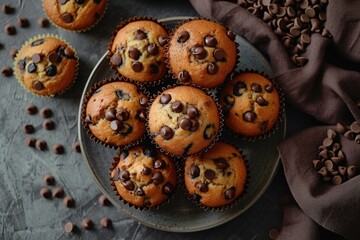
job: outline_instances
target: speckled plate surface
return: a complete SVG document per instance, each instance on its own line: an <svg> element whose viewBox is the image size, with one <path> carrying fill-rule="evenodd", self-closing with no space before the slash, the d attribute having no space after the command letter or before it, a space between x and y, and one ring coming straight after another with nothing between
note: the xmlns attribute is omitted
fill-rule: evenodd
<svg viewBox="0 0 360 240"><path fill-rule="evenodd" d="M116 155L116 151L105 147L92 141L86 133L81 123L81 106L87 91L97 82L115 74L110 69L108 61L105 53L94 68L85 86L80 105L78 128L83 158L90 173L100 189L111 201L115 206L123 210L134 219L150 227L166 231L179 232L190 232L199 231L215 227L224 223L238 216L256 202L260 198L271 182L278 168L280 155L277 150L278 143L284 138L286 126L285 119L279 124L279 127L275 134L264 140L258 140L254 142L249 142L233 136L228 131L224 131L222 139L233 144L243 151L246 157L250 171L250 179L247 192L238 202L236 206L222 211L204 211L189 201L183 191L179 189L176 194L169 203L162 206L159 210L151 211L141 211L127 205L118 199L111 187L109 177L109 168L112 161L112 157ZM272 78L273 75L270 66L266 60L253 46L240 36L237 36L236 40L239 44L241 60L237 70L251 69L265 74ZM181 21L190 17L173 17L159 20L171 28Z"/></svg>

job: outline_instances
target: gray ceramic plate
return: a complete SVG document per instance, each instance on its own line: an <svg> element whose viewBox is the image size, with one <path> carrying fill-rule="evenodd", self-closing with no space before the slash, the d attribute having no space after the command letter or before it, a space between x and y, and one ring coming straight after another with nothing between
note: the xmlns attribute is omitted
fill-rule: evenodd
<svg viewBox="0 0 360 240"><path fill-rule="evenodd" d="M153 211L141 211L129 206L118 199L111 187L109 177L109 168L112 161L112 157L116 155L116 150L106 148L101 145L97 144L89 138L81 124L80 109L79 116L78 128L83 157L86 165L95 181L103 194L107 196L116 207L124 211L134 219L150 227L162 230L176 232L190 232L208 229L222 224L238 216L256 202L268 187L272 180L277 170L279 162L279 154L277 150L277 145L283 138L285 134L285 119L280 125L276 133L267 139L250 142L244 141L231 135L228 131L224 131L222 139L226 141L231 142L241 149L246 156L250 170L250 179L247 193L239 200L237 205L229 209L222 211L204 211L189 201L181 189L176 194L169 203L162 206L159 210ZM266 74L271 77L273 75L270 67L268 63L260 53L242 37L238 36L237 41L239 45L241 58L239 70L252 69ZM112 72L109 68L108 61L105 53L91 73L84 90L80 104L80 108L86 93L96 82L100 81L106 77L113 76ZM171 28L181 21L190 17L176 17L159 20Z"/></svg>

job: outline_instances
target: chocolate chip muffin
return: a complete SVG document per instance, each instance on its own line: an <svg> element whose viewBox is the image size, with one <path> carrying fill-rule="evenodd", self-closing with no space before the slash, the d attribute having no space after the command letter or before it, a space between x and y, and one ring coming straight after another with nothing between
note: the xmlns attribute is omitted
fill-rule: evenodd
<svg viewBox="0 0 360 240"><path fill-rule="evenodd" d="M280 101L278 93L272 82L263 76L256 73L248 72L239 74L223 88L220 98L225 114L225 120L226 126L235 132L245 136L253 137L262 135L270 131L276 123L279 116L280 106Z"/></svg>
<svg viewBox="0 0 360 240"><path fill-rule="evenodd" d="M195 202L197 202L206 207L220 207L229 204L242 194L246 183L247 175L246 163L239 151L232 146L221 142L218 142L207 152L203 154L189 157L185 160L184 175L184 180L187 191L191 199Z"/></svg>
<svg viewBox="0 0 360 240"><path fill-rule="evenodd" d="M17 54L14 63L14 73L21 84L28 90L35 94L43 96L52 96L63 92L69 88L73 83L77 74L78 58L74 49L69 44L55 36L38 36L24 44Z"/></svg>
<svg viewBox="0 0 360 240"><path fill-rule="evenodd" d="M166 155L157 150L141 146L137 146L126 151L118 152L118 158L113 159L116 161L111 171L111 181L113 182L114 190L127 202L135 206L142 208L153 208L166 201L173 192L176 182L176 169L171 159Z"/></svg>
<svg viewBox="0 0 360 240"><path fill-rule="evenodd" d="M89 29L97 23L101 18L104 13L106 8L107 0L42 0L44 10L49 19L56 25L61 28L68 30L77 31L85 31Z"/></svg>
<svg viewBox="0 0 360 240"><path fill-rule="evenodd" d="M149 130L157 145L166 151L177 156L194 154L199 152L215 141L219 132L220 125L219 112L216 104L213 99L200 89L188 86L180 86L166 90L158 96L156 98L151 105L149 113Z"/></svg>
<svg viewBox="0 0 360 240"><path fill-rule="evenodd" d="M154 20L148 19L144 19L142 20L135 20L126 22L119 26L113 36L112 42L109 45L109 53L110 63L112 67L117 73L134 81L145 83L162 79L166 73L166 65L164 62L164 47L167 42L168 34L165 28Z"/></svg>
<svg viewBox="0 0 360 240"><path fill-rule="evenodd" d="M145 109L148 104L148 98L141 92L137 86L131 83L123 82L109 82L96 89L92 89L86 96L84 103L82 116L85 127L89 129L91 134L98 140L108 146L112 146L117 147L126 146L139 140L143 137L145 130L146 111Z"/></svg>
<svg viewBox="0 0 360 240"><path fill-rule="evenodd" d="M167 54L169 67L175 78L182 84L193 84L208 88L216 87L224 82L228 74L232 72L236 65L237 59L237 45L235 42L235 35L220 24L208 20L200 19L196 19L183 22L171 35Z"/></svg>

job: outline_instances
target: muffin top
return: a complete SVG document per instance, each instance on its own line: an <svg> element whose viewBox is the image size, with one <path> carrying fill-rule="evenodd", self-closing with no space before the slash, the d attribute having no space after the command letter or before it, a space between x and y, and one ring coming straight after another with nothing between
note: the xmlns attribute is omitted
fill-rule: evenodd
<svg viewBox="0 0 360 240"><path fill-rule="evenodd" d="M78 59L74 49L65 42L54 36L46 36L42 37L37 37L34 39L27 42L19 51L16 57L14 67L14 71L18 79L25 88L35 94L45 96L51 96L62 92L71 86L77 74Z"/></svg>
<svg viewBox="0 0 360 240"><path fill-rule="evenodd" d="M148 104L148 98L139 90L137 86L131 83L123 82L112 82L104 85L97 89L87 101L85 117L82 122L87 126L88 126L92 134L100 141L108 145L118 147L130 144L140 139L144 135L145 129L146 110L145 109Z"/></svg>
<svg viewBox="0 0 360 240"><path fill-rule="evenodd" d="M164 61L164 47L167 42L168 34L165 28L157 22L150 20L137 20L119 27L109 47L109 51L110 63L113 69L123 76L139 82L149 82L162 79L166 73L166 65Z"/></svg>
<svg viewBox="0 0 360 240"><path fill-rule="evenodd" d="M136 206L150 208L157 206L166 200L173 193L176 182L176 170L174 164L170 158L160 151L141 146L137 146L125 151L119 152L117 162L111 172L111 178L114 184L115 189L120 196L126 201Z"/></svg>
<svg viewBox="0 0 360 240"><path fill-rule="evenodd" d="M279 116L280 106L280 101L278 93L272 82L260 74L247 72L239 74L222 89L220 101L225 111L225 120L226 126L235 132L247 136L258 136L266 133L270 131L276 123Z"/></svg>
<svg viewBox="0 0 360 240"><path fill-rule="evenodd" d="M156 98L151 105L149 115L149 130L155 141L161 148L170 153L178 156L185 155L190 155L198 152L210 145L216 138L218 134L220 122L218 109L216 104L213 99L204 92L196 88L188 86L180 86L166 90L158 96Z"/></svg>
<svg viewBox="0 0 360 240"><path fill-rule="evenodd" d="M97 23L103 14L106 8L107 0L42 0L43 7L48 17L53 23L62 28L69 30L78 31L82 31L86 30L90 28Z"/></svg>
<svg viewBox="0 0 360 240"><path fill-rule="evenodd" d="M237 149L230 145L218 141L209 151L203 154L189 157L185 160L184 177L186 188L193 201L198 202L207 207L218 207L228 204L241 195L244 190L247 176L246 164L242 156Z"/></svg>
<svg viewBox="0 0 360 240"><path fill-rule="evenodd" d="M223 83L227 76L235 67L237 59L237 45L234 41L236 36L220 24L208 20L197 19L186 22L180 25L173 33L169 42L168 55L169 68L180 84L193 84L208 88L215 87Z"/></svg>

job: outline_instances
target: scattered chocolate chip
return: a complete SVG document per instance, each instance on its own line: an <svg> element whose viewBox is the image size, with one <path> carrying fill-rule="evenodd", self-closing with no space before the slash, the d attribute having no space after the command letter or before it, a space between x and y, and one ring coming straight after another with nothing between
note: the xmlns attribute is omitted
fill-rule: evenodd
<svg viewBox="0 0 360 240"><path fill-rule="evenodd" d="M54 76L57 74L57 70L56 66L52 65L48 66L47 66L45 71L47 76L53 77Z"/></svg>
<svg viewBox="0 0 360 240"><path fill-rule="evenodd" d="M47 185L54 185L55 183L55 178L51 175L45 175L43 178L43 182Z"/></svg>
<svg viewBox="0 0 360 240"><path fill-rule="evenodd" d="M146 111L144 109L140 109L142 110L139 110L137 114L137 118L142 122L145 122L146 120Z"/></svg>
<svg viewBox="0 0 360 240"><path fill-rule="evenodd" d="M146 32L145 34L142 30L138 29L140 30L136 30L134 36L134 40L142 40L146 38L147 37Z"/></svg>
<svg viewBox="0 0 360 240"><path fill-rule="evenodd" d="M336 132L332 129L328 129L327 132L327 138L332 140L335 139L336 135Z"/></svg>
<svg viewBox="0 0 360 240"><path fill-rule="evenodd" d="M268 104L268 102L261 96L257 96L256 98L256 102L261 106L267 106Z"/></svg>
<svg viewBox="0 0 360 240"><path fill-rule="evenodd" d="M335 152L339 151L341 149L341 145L340 144L335 142L332 147L332 150Z"/></svg>
<svg viewBox="0 0 360 240"><path fill-rule="evenodd" d="M50 199L52 196L51 190L45 187L46 188L42 188L40 191L40 196L46 199Z"/></svg>
<svg viewBox="0 0 360 240"><path fill-rule="evenodd" d="M236 36L231 30L228 30L227 33L228 37L233 41L235 40Z"/></svg>
<svg viewBox="0 0 360 240"><path fill-rule="evenodd" d="M34 126L30 124L24 124L23 126L23 130L25 133L30 134L34 132L35 130Z"/></svg>
<svg viewBox="0 0 360 240"><path fill-rule="evenodd" d="M120 178L124 181L131 179L130 178L130 173L126 170L122 170L120 173Z"/></svg>
<svg viewBox="0 0 360 240"><path fill-rule="evenodd" d="M323 141L323 145L326 147L330 147L333 143L333 140L329 138L325 138Z"/></svg>
<svg viewBox="0 0 360 240"><path fill-rule="evenodd" d="M124 125L120 122L122 121L117 120L113 120L112 122L111 120L110 127L111 129L118 132L119 131L124 128Z"/></svg>
<svg viewBox="0 0 360 240"><path fill-rule="evenodd" d="M163 94L160 99L160 103L162 104L166 104L170 102L171 100L171 95L169 94Z"/></svg>
<svg viewBox="0 0 360 240"><path fill-rule="evenodd" d="M112 121L116 119L116 110L113 108L108 109L105 113L105 119L109 121Z"/></svg>
<svg viewBox="0 0 360 240"><path fill-rule="evenodd" d="M4 30L7 35L14 35L16 34L16 30L15 26L8 24L6 26L5 24Z"/></svg>
<svg viewBox="0 0 360 240"><path fill-rule="evenodd" d="M122 58L120 54L119 53L115 53L111 58L110 61L112 65L116 66L120 66L122 63Z"/></svg>
<svg viewBox="0 0 360 240"><path fill-rule="evenodd" d="M350 126L350 130L355 133L357 134L360 133L360 124L357 122L353 122Z"/></svg>
<svg viewBox="0 0 360 240"><path fill-rule="evenodd" d="M178 78L180 82L189 82L191 79L191 77L188 71L184 70L182 71L180 71L178 75Z"/></svg>
<svg viewBox="0 0 360 240"><path fill-rule="evenodd" d="M141 188L137 188L136 193L137 196L145 196L146 195L143 189Z"/></svg>
<svg viewBox="0 0 360 240"><path fill-rule="evenodd" d="M106 217L102 218L100 221L100 225L104 228L110 228L112 226L112 222L111 219L110 219Z"/></svg>
<svg viewBox="0 0 360 240"><path fill-rule="evenodd" d="M200 174L200 170L198 166L194 165L190 168L190 174L192 177L193 178L197 178Z"/></svg>
<svg viewBox="0 0 360 240"><path fill-rule="evenodd" d="M230 200L228 199L233 199L235 196L235 188L233 187L225 191L224 195L225 199Z"/></svg>
<svg viewBox="0 0 360 240"><path fill-rule="evenodd" d="M198 109L194 106L193 105L189 105L187 108L186 112L188 116L192 119L196 119L199 115L199 113Z"/></svg>
<svg viewBox="0 0 360 240"><path fill-rule="evenodd" d="M36 72L37 68L37 67L34 63L30 63L28 66L27 70L29 73L33 73Z"/></svg>
<svg viewBox="0 0 360 240"><path fill-rule="evenodd" d="M149 45L148 44L147 50L150 55L157 55L159 51L159 50L158 46L154 43L153 43Z"/></svg>
<svg viewBox="0 0 360 240"><path fill-rule="evenodd" d="M207 54L207 52L204 48L199 46L200 47L194 47L192 51L192 53L195 57L195 58L200 60L206 58Z"/></svg>
<svg viewBox="0 0 360 240"><path fill-rule="evenodd" d="M174 190L174 186L169 182L167 182L163 187L162 189L163 193L168 194L166 195L172 194Z"/></svg>
<svg viewBox="0 0 360 240"><path fill-rule="evenodd" d="M343 181L342 182L342 177L338 175L336 175L331 179L333 180L331 180L333 185L340 185Z"/></svg>
<svg viewBox="0 0 360 240"><path fill-rule="evenodd" d="M179 125L180 127L185 130L190 130L191 126L192 128L192 123L190 119L186 118L182 118L181 120L180 118Z"/></svg>
<svg viewBox="0 0 360 240"><path fill-rule="evenodd" d="M199 183L196 183L195 187L201 192L208 192L208 188L207 184L201 182L197 182Z"/></svg>
<svg viewBox="0 0 360 240"><path fill-rule="evenodd" d="M163 36L159 36L158 39L158 43L159 41L160 46L165 46L167 42L167 38Z"/></svg>
<svg viewBox="0 0 360 240"><path fill-rule="evenodd" d="M336 126L337 133L338 132L341 134L345 134L348 130L343 124L339 123L337 123Z"/></svg>
<svg viewBox="0 0 360 240"><path fill-rule="evenodd" d="M347 168L347 172L349 179L352 178L358 174L357 171L356 167L354 166L350 166Z"/></svg>
<svg viewBox="0 0 360 240"><path fill-rule="evenodd" d="M29 136L25 138L24 142L26 146L31 147L35 147L36 140L33 136Z"/></svg>
<svg viewBox="0 0 360 240"><path fill-rule="evenodd" d="M243 119L247 122L254 122L257 116L256 113L255 113L251 111L248 111L243 114Z"/></svg>
<svg viewBox="0 0 360 240"><path fill-rule="evenodd" d="M174 134L173 130L169 127L167 126L163 126L160 131L161 136L166 140L168 140L172 138Z"/></svg>
<svg viewBox="0 0 360 240"><path fill-rule="evenodd" d="M47 130L53 130L55 127L55 122L53 120L49 119L45 119L42 124L42 127Z"/></svg>
<svg viewBox="0 0 360 240"><path fill-rule="evenodd" d="M111 203L107 197L105 195L101 195L98 200L99 204L103 206L107 206L111 205Z"/></svg>
<svg viewBox="0 0 360 240"><path fill-rule="evenodd" d="M9 14L13 13L14 9L11 5L7 4L3 4L2 6L2 10L5 14Z"/></svg>
<svg viewBox="0 0 360 240"><path fill-rule="evenodd" d="M164 179L163 174L162 176L161 172L155 172L153 176L152 175L151 179L154 183L154 184L158 185L162 183L163 183Z"/></svg>
<svg viewBox="0 0 360 240"><path fill-rule="evenodd" d="M132 191L133 191L135 187L134 183L130 180L125 180L127 181L123 181L122 184L127 190Z"/></svg>
<svg viewBox="0 0 360 240"><path fill-rule="evenodd" d="M130 48L128 52L128 56L133 59L136 60L138 60L141 55L141 53L137 48L131 47Z"/></svg>
<svg viewBox="0 0 360 240"><path fill-rule="evenodd" d="M145 97L141 97L139 101L140 105L144 107L148 106L149 101L148 97L144 96Z"/></svg>
<svg viewBox="0 0 360 240"><path fill-rule="evenodd" d="M44 86L42 82L37 80L33 82L33 89L34 89L38 91L42 90L43 88L44 90Z"/></svg>
<svg viewBox="0 0 360 240"><path fill-rule="evenodd" d="M48 118L52 117L53 114L51 109L45 107L41 109L40 110L40 115L44 118Z"/></svg>
<svg viewBox="0 0 360 240"><path fill-rule="evenodd" d="M328 172L332 171L335 167L333 162L330 160L326 160L324 163L324 165L326 169Z"/></svg>
<svg viewBox="0 0 360 240"><path fill-rule="evenodd" d="M269 238L272 240L276 240L278 237L280 233L278 229L271 229L268 234Z"/></svg>
<svg viewBox="0 0 360 240"><path fill-rule="evenodd" d="M351 131L348 131L344 133L344 137L350 140L354 140L355 138L355 133Z"/></svg>
<svg viewBox="0 0 360 240"><path fill-rule="evenodd" d="M214 58L218 61L220 61L224 60L225 56L225 53L223 49L217 48L219 49L215 49L213 53Z"/></svg>
<svg viewBox="0 0 360 240"><path fill-rule="evenodd" d="M18 50L17 49L11 49L9 53L10 57L11 56L14 60L16 56L18 52Z"/></svg>
<svg viewBox="0 0 360 240"><path fill-rule="evenodd" d="M91 220L88 218L84 218L81 223L82 227L87 230L92 228L93 227L93 223L92 220Z"/></svg>
<svg viewBox="0 0 360 240"><path fill-rule="evenodd" d="M64 13L61 15L61 19L66 23L70 23L74 21L74 17L69 13Z"/></svg>
<svg viewBox="0 0 360 240"><path fill-rule="evenodd" d="M60 144L54 144L52 147L52 149L53 153L58 154L63 154L65 151L64 146Z"/></svg>
<svg viewBox="0 0 360 240"><path fill-rule="evenodd" d="M254 83L251 85L251 90L257 93L258 93L262 92L262 88L260 84Z"/></svg>
<svg viewBox="0 0 360 240"><path fill-rule="evenodd" d="M37 22L39 26L43 28L47 28L49 25L49 20L46 18L42 17L40 18L39 18Z"/></svg>
<svg viewBox="0 0 360 240"><path fill-rule="evenodd" d="M142 172L143 175L147 175L146 176L151 174L152 173L151 169L145 166L144 166L141 172Z"/></svg>
<svg viewBox="0 0 360 240"><path fill-rule="evenodd" d="M57 55L59 54L55 52L51 52L48 56L48 58L50 62L55 64L59 62L60 62L61 59L59 55Z"/></svg>
<svg viewBox="0 0 360 240"><path fill-rule="evenodd" d="M129 119L130 115L130 114L125 108L121 108L117 111L116 116L116 118L121 121L125 121Z"/></svg>
<svg viewBox="0 0 360 240"><path fill-rule="evenodd" d="M218 70L218 66L214 63L209 63L207 67L207 70L208 74L213 75L217 73L219 69Z"/></svg>
<svg viewBox="0 0 360 240"><path fill-rule="evenodd" d="M171 107L173 112L179 113L182 112L183 108L183 104L179 101L176 101L172 103Z"/></svg>
<svg viewBox="0 0 360 240"><path fill-rule="evenodd" d="M3 67L1 71L2 75L6 77L9 77L13 75L13 71L11 67Z"/></svg>
<svg viewBox="0 0 360 240"><path fill-rule="evenodd" d="M132 69L136 72L141 72L143 69L143 65L142 63L138 61L134 61L132 64Z"/></svg>
<svg viewBox="0 0 360 240"><path fill-rule="evenodd" d="M75 231L76 227L72 222L68 222L64 225L64 229L66 233L70 233Z"/></svg>
<svg viewBox="0 0 360 240"><path fill-rule="evenodd" d="M209 180L213 180L215 177L215 171L214 171L210 169L206 169L204 173L205 178Z"/></svg>
<svg viewBox="0 0 360 240"><path fill-rule="evenodd" d="M75 201L72 197L68 196L65 196L63 200L63 202L64 206L70 208L75 207Z"/></svg>
<svg viewBox="0 0 360 240"><path fill-rule="evenodd" d="M218 43L217 39L213 36L208 35L208 36L205 37L204 42L205 40L205 45L209 47L216 47L216 46Z"/></svg>
<svg viewBox="0 0 360 240"><path fill-rule="evenodd" d="M265 91L268 91L266 92L271 93L273 90L273 85L269 84L266 84L265 87Z"/></svg>
<svg viewBox="0 0 360 240"><path fill-rule="evenodd" d="M326 177L328 173L328 172L325 167L321 167L321 169L317 172L324 177Z"/></svg>
<svg viewBox="0 0 360 240"><path fill-rule="evenodd" d="M154 162L154 165L153 165L155 169L165 169L166 167L166 162L164 160L158 159Z"/></svg>
<svg viewBox="0 0 360 240"><path fill-rule="evenodd" d="M199 127L199 122L197 120L191 119L191 126L190 131L196 131Z"/></svg>
<svg viewBox="0 0 360 240"><path fill-rule="evenodd" d="M32 57L32 61L37 64L37 63L41 62L42 56L39 54L34 54Z"/></svg>
<svg viewBox="0 0 360 240"><path fill-rule="evenodd" d="M63 188L59 187L56 187L52 192L52 197L55 198L62 198L64 195L65 194Z"/></svg>
<svg viewBox="0 0 360 240"><path fill-rule="evenodd" d="M29 27L30 23L28 19L23 17L20 17L17 22L18 26L22 28L26 28Z"/></svg>
<svg viewBox="0 0 360 240"><path fill-rule="evenodd" d="M315 159L317 160L313 160L313 165L315 170L318 171L321 169L322 165L322 164L321 160Z"/></svg>
<svg viewBox="0 0 360 240"><path fill-rule="evenodd" d="M216 168L223 170L227 169L230 166L228 162L225 158L216 158L218 159L214 159L213 161L216 166Z"/></svg>
<svg viewBox="0 0 360 240"><path fill-rule="evenodd" d="M183 31L179 33L177 42L179 43L183 43L187 41L190 37L190 36L189 32L185 31Z"/></svg>

